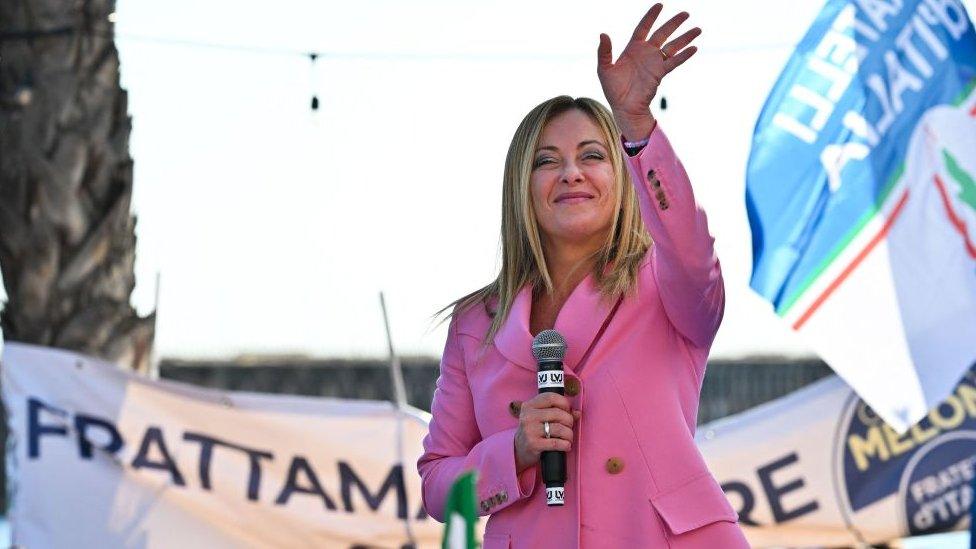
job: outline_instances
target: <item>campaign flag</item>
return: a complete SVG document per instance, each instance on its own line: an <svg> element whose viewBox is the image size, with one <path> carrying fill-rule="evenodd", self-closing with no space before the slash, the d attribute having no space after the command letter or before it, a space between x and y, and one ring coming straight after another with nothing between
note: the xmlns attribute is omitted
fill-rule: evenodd
<svg viewBox="0 0 976 549"><path fill-rule="evenodd" d="M757 121L747 171L746 203L753 236L752 288L772 304L775 310L895 431L902 433L950 393L964 372L976 361L976 32L962 4L957 0L828 0L776 83Z"/></svg>
<svg viewBox="0 0 976 549"><path fill-rule="evenodd" d="M783 397L744 412L699 426L695 439L708 465L739 517L739 523L752 547L847 547L883 544L899 538L969 529L976 465L976 365L967 371L951 393L905 433L900 436L837 376L830 376Z"/></svg>
<svg viewBox="0 0 976 549"><path fill-rule="evenodd" d="M476 474L473 470L459 476L452 486L447 499L445 510L445 531L442 545L442 549L477 549L478 545L476 538L476 525L478 520L476 490Z"/></svg>
<svg viewBox="0 0 976 549"><path fill-rule="evenodd" d="M976 549L976 501L970 501L970 524L969 528L970 534L970 549ZM976 475L970 480L971 486L970 484L971 493L976 492Z"/></svg>

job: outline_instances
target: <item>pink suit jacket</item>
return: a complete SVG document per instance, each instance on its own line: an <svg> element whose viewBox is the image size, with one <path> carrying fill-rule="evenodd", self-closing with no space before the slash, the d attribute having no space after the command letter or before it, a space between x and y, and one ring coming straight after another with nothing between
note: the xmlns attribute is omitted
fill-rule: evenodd
<svg viewBox="0 0 976 549"><path fill-rule="evenodd" d="M553 327L567 339L568 347L564 363L567 387L578 384L578 394L571 397L573 408L581 411L572 451L567 454L568 476L564 507L547 507L538 465L516 474L513 439L519 423L511 403L530 400L537 392L529 326L531 287L522 288L492 345L481 347L491 320L487 308L477 306L452 319L432 405L432 419L419 463L425 510L443 522L445 500L453 480L463 471L475 469L478 474L477 490L482 514L489 514L483 548L747 547L732 509L693 442L699 398L708 352L724 311L724 291L721 273L703 210L696 203L687 174L659 126L637 158L626 157L631 178L638 192L642 218L654 241L641 266L637 291L625 297L582 369L578 364L614 305L601 297L591 275L576 287L561 310Z"/></svg>

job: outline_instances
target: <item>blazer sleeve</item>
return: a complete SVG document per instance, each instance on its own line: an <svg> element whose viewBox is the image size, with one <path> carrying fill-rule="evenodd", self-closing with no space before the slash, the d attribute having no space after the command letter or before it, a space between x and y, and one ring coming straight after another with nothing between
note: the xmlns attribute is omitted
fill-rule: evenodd
<svg viewBox="0 0 976 549"><path fill-rule="evenodd" d="M650 265L668 318L677 331L698 348L707 349L711 345L724 313L725 295L720 265L714 249L714 239L709 232L705 212L696 201L687 173L660 126L656 124L649 137L648 143L637 156L631 157L623 152L638 198L642 219L653 240Z"/></svg>
<svg viewBox="0 0 976 549"><path fill-rule="evenodd" d="M444 509L452 484L460 474L472 469L477 472L477 493L479 514L484 515L495 512L531 495L534 490L537 467L530 467L520 474L516 473L514 445L515 428L504 430L483 438L476 421L472 393L465 370L463 351L456 325L452 322L442 358L431 409L432 417L427 435L423 441L424 453L418 461L418 469L422 479L422 497L426 513L440 522L445 522Z"/></svg>

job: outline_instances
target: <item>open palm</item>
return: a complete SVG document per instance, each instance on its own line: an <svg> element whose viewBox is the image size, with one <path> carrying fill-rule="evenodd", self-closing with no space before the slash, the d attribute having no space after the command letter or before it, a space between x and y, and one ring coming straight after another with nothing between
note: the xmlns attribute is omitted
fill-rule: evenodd
<svg viewBox="0 0 976 549"><path fill-rule="evenodd" d="M689 16L687 12L681 12L660 26L654 33L647 37L663 7L659 2L651 7L636 27L630 41L626 46L615 63L612 59L612 48L609 36L601 33L598 54L598 75L606 98L616 117L630 118L647 117L650 104L655 95L663 77L682 64L696 52L698 48L688 45L702 32L698 27L694 28L669 41L670 37Z"/></svg>

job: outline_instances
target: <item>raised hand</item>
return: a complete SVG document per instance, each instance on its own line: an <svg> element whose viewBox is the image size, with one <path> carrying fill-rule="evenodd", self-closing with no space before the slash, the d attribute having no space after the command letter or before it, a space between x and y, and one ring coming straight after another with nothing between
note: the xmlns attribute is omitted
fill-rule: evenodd
<svg viewBox="0 0 976 549"><path fill-rule="evenodd" d="M630 40L617 60L613 62L611 41L608 35L601 33L598 51L598 66L597 71L605 97L625 138L635 140L645 138L653 128L654 122L649 107L664 76L685 62L697 51L697 47L688 45L701 33L701 29L696 27L669 41L670 37L689 16L688 12L681 12L663 24L648 37L650 31L663 8L662 4L658 3L651 7L638 24Z"/></svg>

